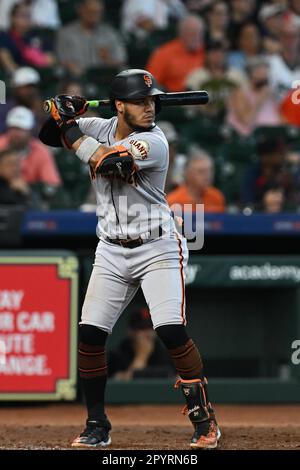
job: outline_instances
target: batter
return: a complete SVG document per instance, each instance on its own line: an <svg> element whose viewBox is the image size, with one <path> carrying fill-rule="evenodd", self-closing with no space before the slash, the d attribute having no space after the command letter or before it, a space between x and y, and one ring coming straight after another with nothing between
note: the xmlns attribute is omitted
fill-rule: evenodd
<svg viewBox="0 0 300 470"><path fill-rule="evenodd" d="M172 215L165 198L164 190L169 160L168 143L163 133L155 124L155 117L160 109L159 97L163 92L158 89L154 78L147 70L131 69L119 73L112 82L110 98L111 105L117 116L111 119L93 118L75 118L83 114L88 106L83 98L60 95L52 100L52 118L45 124L40 133L41 140L48 145L61 146L62 142L89 166L97 198L97 213L98 217L97 234L99 238L94 265L82 310L78 363L81 382L87 408L87 418L85 430L72 442L72 447L105 447L111 443L111 425L105 413L104 399L107 374L105 347L107 336L111 333L116 322L137 291L141 287L150 311L154 329L168 350L179 377L175 386L181 388L186 401L185 412L195 428L190 444L192 448L215 448L221 435L207 392L207 382L203 374L203 365L198 349L186 332L185 271L188 259L187 241L176 229Z"/></svg>

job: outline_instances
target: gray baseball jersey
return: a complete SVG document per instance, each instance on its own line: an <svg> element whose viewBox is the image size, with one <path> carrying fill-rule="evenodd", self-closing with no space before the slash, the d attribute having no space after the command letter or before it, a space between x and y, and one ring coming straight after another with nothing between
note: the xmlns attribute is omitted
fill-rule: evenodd
<svg viewBox="0 0 300 470"><path fill-rule="evenodd" d="M151 232L157 234L160 225L166 233L174 231L174 223L170 209L165 199L164 189L169 161L168 143L162 131L155 125L151 130L140 132L134 132L121 141L116 141L114 136L117 124L117 117L109 119L95 118L82 118L77 121L81 131L86 135L94 138L104 145L109 146L122 145L128 149L135 159L139 169L136 175L136 184L126 184L119 180L110 181L99 176L94 180L94 184L97 198L97 214L98 218L97 235L105 235L111 238L139 238L137 237L148 238Z"/></svg>
<svg viewBox="0 0 300 470"><path fill-rule="evenodd" d="M169 207L165 199L164 187L168 168L168 143L162 131L155 125L150 131L134 132L124 139L116 142L114 137L117 124L117 117L108 120L99 118L82 118L78 120L79 126L83 133L96 139L102 144L108 146L123 145L132 153L139 168L135 184L131 184L117 180L111 181L98 175L94 182L97 198L97 212L98 218L97 233L100 239L97 247L93 271L89 283L82 311L81 324L89 324L111 333L116 321L135 294L138 288L142 288L152 319L154 328L167 324L185 324L185 270L188 259L188 250L185 238L177 232ZM137 238L141 236L145 239L143 244L132 249L111 243L105 238ZM160 225L165 233L160 237L158 229Z"/></svg>

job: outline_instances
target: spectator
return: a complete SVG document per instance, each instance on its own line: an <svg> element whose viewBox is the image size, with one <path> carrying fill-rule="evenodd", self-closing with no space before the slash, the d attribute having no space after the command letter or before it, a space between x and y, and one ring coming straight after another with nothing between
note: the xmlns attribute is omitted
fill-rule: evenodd
<svg viewBox="0 0 300 470"><path fill-rule="evenodd" d="M227 29L229 20L229 16L228 7L225 1L217 0L219 1L214 1L208 9L207 16L207 25L205 43L207 44L211 42L219 41L222 42L224 47L228 47L228 33Z"/></svg>
<svg viewBox="0 0 300 470"><path fill-rule="evenodd" d="M39 89L40 79L39 73L34 69L30 67L19 67L13 74L11 82L12 89L11 90L11 95L6 104L1 105L0 110L0 134L6 130L6 117L9 110L16 106L24 106L32 110L35 116L35 125L33 131L33 135L37 136L42 124L45 120L46 116L42 109L42 100Z"/></svg>
<svg viewBox="0 0 300 470"><path fill-rule="evenodd" d="M300 30L293 23L283 22L280 36L281 48L281 54L274 54L269 57L271 85L278 97L278 100L283 97L286 93L291 88L293 81L299 79L300 73L299 60Z"/></svg>
<svg viewBox="0 0 300 470"><path fill-rule="evenodd" d="M39 27L55 29L59 27L61 23L60 20L57 2L56 0L30 0L29 4L31 15L32 24ZM9 22L10 10L15 4L20 3L20 0L0 0L1 15L0 18L0 29L5 30L9 29Z"/></svg>
<svg viewBox="0 0 300 470"><path fill-rule="evenodd" d="M254 21L255 17L256 4L256 0L230 0L230 21L228 31L229 40L231 45L232 49L238 48L236 41L238 34L242 25Z"/></svg>
<svg viewBox="0 0 300 470"><path fill-rule="evenodd" d="M149 59L146 67L155 77L161 86L170 91L177 91L184 90L186 77L192 71L202 66L204 61L204 45L203 41L204 27L202 20L198 17L194 15L189 15L179 23L178 37L166 43L154 50Z"/></svg>
<svg viewBox="0 0 300 470"><path fill-rule="evenodd" d="M70 24L60 29L58 33L57 48L57 53L60 63L72 74L78 76L85 72L88 68L102 66L102 67L121 66L126 62L126 51L121 38L117 32L110 26L102 21L104 9L104 5L102 0L82 0L78 7L78 19Z"/></svg>
<svg viewBox="0 0 300 470"><path fill-rule="evenodd" d="M268 189L264 192L262 200L262 211L270 214L279 213L284 211L285 197L283 189L279 186L275 186Z"/></svg>
<svg viewBox="0 0 300 470"><path fill-rule="evenodd" d="M30 9L26 2L22 1L12 7L10 15L10 27L9 32L0 32L0 63L7 73L13 73L19 66L28 65L39 68L52 66L55 62L55 57L52 51L52 45L46 43L39 34L33 30Z"/></svg>
<svg viewBox="0 0 300 470"><path fill-rule="evenodd" d="M0 20L0 29L1 31L5 31L9 29L10 25L10 13L12 8L15 4L19 3L20 0L0 0L0 7L1 11Z"/></svg>
<svg viewBox="0 0 300 470"><path fill-rule="evenodd" d="M122 30L124 34L132 34L139 39L143 39L150 36L153 31L165 29L169 26L170 19L177 20L185 15L186 9L180 0L148 0L145 2L138 0L125 0L122 9Z"/></svg>
<svg viewBox="0 0 300 470"><path fill-rule="evenodd" d="M37 183L43 184L43 195L47 198L53 196L61 182L52 154L49 151L40 141L32 136L32 130L34 126L34 115L30 110L24 107L18 106L9 111L6 122L7 132L0 136L0 150L4 149L8 147L12 148L19 157L21 161L21 174L25 181L30 185Z"/></svg>
<svg viewBox="0 0 300 470"><path fill-rule="evenodd" d="M26 206L30 205L30 187L21 176L20 159L13 149L5 149L0 152L0 204L6 205L7 204L22 205Z"/></svg>
<svg viewBox="0 0 300 470"><path fill-rule="evenodd" d="M292 177L288 170L286 159L287 155L287 146L286 142L281 136L273 137L262 136L258 139L257 150L259 161L253 164L246 170L242 188L241 197L243 205L251 207L259 211L262 207L270 212L270 207L279 206L278 199L279 201L278 191L282 191L283 195L282 199L285 199L287 203L293 203L295 195L295 189ZM277 193L274 195L274 190Z"/></svg>
<svg viewBox="0 0 300 470"><path fill-rule="evenodd" d="M287 22L298 28L300 28L300 1L298 0L288 0L288 10L287 10L284 18L285 22Z"/></svg>
<svg viewBox="0 0 300 470"><path fill-rule="evenodd" d="M271 5L263 5L259 12L259 19L262 31L263 41L263 47L265 52L270 54L279 53L281 49L280 36L282 26L283 14L285 8L281 5L275 4Z"/></svg>
<svg viewBox="0 0 300 470"><path fill-rule="evenodd" d="M167 200L171 209L173 204L178 204L182 206L182 210L189 210L196 211L197 209L196 204L204 204L204 208L205 212L224 212L225 208L225 200L223 194L217 188L213 187L214 171L214 166L213 161L209 155L203 150L198 148L194 148L189 152L185 173L185 183L167 195ZM187 204L192 206L190 207L183 207Z"/></svg>
<svg viewBox="0 0 300 470"><path fill-rule="evenodd" d="M85 92L83 82L78 78L66 78L61 81L58 85L58 94L65 94L73 96L77 95L78 96L85 96Z"/></svg>
<svg viewBox="0 0 300 470"><path fill-rule="evenodd" d="M174 377L175 375L174 369L166 350L157 337L155 332L148 309L144 309L134 312L130 315L128 324L129 328L128 335L120 344L116 351L110 353L108 361L108 375L120 380L128 380L137 378Z"/></svg>
<svg viewBox="0 0 300 470"><path fill-rule="evenodd" d="M186 156L178 153L178 135L175 128L171 122L165 121L158 121L157 126L162 130L166 137L169 145L169 167L165 187L165 192L167 193L175 189L179 185L184 183L183 175L184 169L186 162Z"/></svg>
<svg viewBox="0 0 300 470"><path fill-rule="evenodd" d="M228 68L226 62L226 51L221 42L216 41L207 45L205 61L204 67L194 71L187 77L186 88L190 90L199 90L203 89L207 90L210 98L208 104L204 106L193 107L193 111L212 119L218 119L222 122L225 115L226 107L226 102L231 91L237 87L244 85L246 78L244 74L237 70Z"/></svg>
<svg viewBox="0 0 300 470"><path fill-rule="evenodd" d="M265 58L257 58L248 62L247 68L249 80L249 85L246 87L240 87L233 90L228 100L228 110L227 123L239 134L246 137L250 135L256 127L263 126L275 126L281 124L281 119L278 105L270 84L269 75L269 69L268 64Z"/></svg>
<svg viewBox="0 0 300 470"><path fill-rule="evenodd" d="M243 72L244 72L247 64L248 60L257 57L261 53L262 39L258 27L253 23L247 23L241 26L237 34L237 48L238 50L230 52L228 56L228 63L230 67L235 68Z"/></svg>

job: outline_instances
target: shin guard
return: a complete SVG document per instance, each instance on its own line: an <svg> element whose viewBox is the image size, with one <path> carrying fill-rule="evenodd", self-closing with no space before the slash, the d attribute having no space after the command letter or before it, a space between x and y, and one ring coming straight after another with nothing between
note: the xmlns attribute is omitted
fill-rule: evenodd
<svg viewBox="0 0 300 470"><path fill-rule="evenodd" d="M189 380L184 380L180 379L175 383L175 388L181 387L182 392L186 402L186 406L184 408L183 413L188 415L189 419L194 425L202 422L206 421L211 418L211 406L208 401L206 388L207 382L206 378L201 379Z"/></svg>

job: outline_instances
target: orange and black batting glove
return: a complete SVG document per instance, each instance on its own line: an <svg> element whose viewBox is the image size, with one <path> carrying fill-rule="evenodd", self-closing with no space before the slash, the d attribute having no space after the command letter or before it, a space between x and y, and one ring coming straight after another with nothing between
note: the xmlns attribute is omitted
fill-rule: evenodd
<svg viewBox="0 0 300 470"><path fill-rule="evenodd" d="M88 104L85 98L79 96L63 95L58 95L50 100L51 105L50 112L53 119L61 130L61 135L64 142L68 148L72 148L74 142L84 135L80 130L75 118L77 116L84 114L88 107Z"/></svg>

